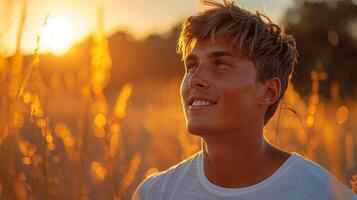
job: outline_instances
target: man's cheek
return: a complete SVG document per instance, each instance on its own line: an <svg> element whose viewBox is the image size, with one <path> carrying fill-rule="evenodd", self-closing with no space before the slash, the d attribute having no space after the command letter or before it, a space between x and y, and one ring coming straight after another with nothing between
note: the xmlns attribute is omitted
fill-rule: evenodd
<svg viewBox="0 0 357 200"><path fill-rule="evenodd" d="M187 93L188 95L188 88L187 81L185 80L183 80L180 86L180 92L182 100L182 101L187 100L188 96Z"/></svg>

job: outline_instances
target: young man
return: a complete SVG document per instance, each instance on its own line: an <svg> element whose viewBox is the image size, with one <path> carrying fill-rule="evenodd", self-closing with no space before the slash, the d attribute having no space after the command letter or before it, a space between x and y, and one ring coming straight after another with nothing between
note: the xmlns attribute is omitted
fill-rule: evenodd
<svg viewBox="0 0 357 200"><path fill-rule="evenodd" d="M264 200L341 199L347 200L356 198L351 190L337 180L333 175L317 164L305 159L300 154L286 152L271 145L263 136L263 127L273 115L286 89L297 58L296 46L293 37L284 34L280 27L273 23L266 17L258 13L255 14L240 8L230 1L226 1L222 4L211 1L204 1L210 8L188 18L183 25L178 47L183 59L186 71L181 86L181 94L188 132L202 138L202 150L186 160L163 172L152 175L140 184L133 196L133 200L173 200L196 199L241 199L247 200L260 199Z"/></svg>

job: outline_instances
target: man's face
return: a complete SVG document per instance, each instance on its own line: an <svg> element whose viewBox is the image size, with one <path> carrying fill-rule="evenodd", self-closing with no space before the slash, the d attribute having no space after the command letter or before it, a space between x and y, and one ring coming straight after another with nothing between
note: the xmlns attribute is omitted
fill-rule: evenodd
<svg viewBox="0 0 357 200"><path fill-rule="evenodd" d="M180 90L182 102L186 119L186 124L187 128L190 133L202 136L235 131L239 129L243 126L254 125L259 118L262 118L261 113L261 109L258 105L260 86L256 81L257 71L254 62L244 57L243 54L232 49L227 41L223 38L217 38L214 43L208 40L198 40L184 62L185 68L185 74L182 81Z"/></svg>

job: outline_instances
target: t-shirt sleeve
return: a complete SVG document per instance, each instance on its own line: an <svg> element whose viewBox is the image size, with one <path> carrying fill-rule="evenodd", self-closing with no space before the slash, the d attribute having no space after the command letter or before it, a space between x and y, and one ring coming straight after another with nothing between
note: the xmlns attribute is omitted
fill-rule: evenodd
<svg viewBox="0 0 357 200"><path fill-rule="evenodd" d="M317 164L315 164L309 166L311 171L315 174L326 187L327 191L329 191L330 196L334 199L357 200L355 199L357 199L356 195L352 192L352 190L341 182L332 174L324 168Z"/></svg>

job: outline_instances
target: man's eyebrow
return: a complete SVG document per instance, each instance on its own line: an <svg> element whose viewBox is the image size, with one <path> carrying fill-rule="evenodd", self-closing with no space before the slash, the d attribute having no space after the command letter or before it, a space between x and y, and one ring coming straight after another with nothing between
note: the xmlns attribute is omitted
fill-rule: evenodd
<svg viewBox="0 0 357 200"><path fill-rule="evenodd" d="M215 51L210 53L209 52L209 57L217 57L228 56L233 58L237 57L232 54L226 51Z"/></svg>
<svg viewBox="0 0 357 200"><path fill-rule="evenodd" d="M219 57L228 56L233 58L237 58L238 57L226 51L214 51L212 52L211 52L207 55L210 57ZM185 60L185 61L192 60L197 60L198 58L195 54L191 54L187 56Z"/></svg>

